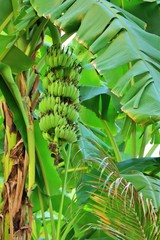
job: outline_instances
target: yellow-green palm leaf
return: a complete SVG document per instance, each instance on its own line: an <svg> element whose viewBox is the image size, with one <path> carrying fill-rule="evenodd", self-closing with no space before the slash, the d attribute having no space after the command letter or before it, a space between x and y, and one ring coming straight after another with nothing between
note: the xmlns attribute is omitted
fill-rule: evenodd
<svg viewBox="0 0 160 240"><path fill-rule="evenodd" d="M118 239L129 240L137 239L140 240L158 240L160 236L160 227L158 223L158 214L155 210L151 199L144 199L142 194L139 195L135 187L120 176L114 164L108 160L101 162L96 161L95 163L97 166L99 174L98 177L96 173L93 177L91 182L86 184L90 184L91 188L91 200L87 205L86 209L91 212L98 216L98 221L96 225L102 229L106 231L106 233Z"/></svg>

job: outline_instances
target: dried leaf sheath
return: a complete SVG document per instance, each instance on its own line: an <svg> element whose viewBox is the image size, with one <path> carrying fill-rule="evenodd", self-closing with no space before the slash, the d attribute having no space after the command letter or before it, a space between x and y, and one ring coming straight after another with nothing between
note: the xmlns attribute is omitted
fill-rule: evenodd
<svg viewBox="0 0 160 240"><path fill-rule="evenodd" d="M13 122L13 117L10 111L4 102L2 106L3 108L3 113L5 117L5 125L6 133L5 138L6 136L5 143L5 151L3 159L3 165L5 173L5 183L2 192L3 203L2 208L2 212L3 220L1 236L5 236L5 239L10 236L10 239L14 239L16 237L21 238L21 236L24 236L23 233L25 230L25 234L30 240L31 236L31 220L32 222L31 206L26 193L25 188L25 181L27 170L28 163L28 159L27 155L25 151L24 144L18 132L17 132ZM26 225L26 214L29 214L29 224Z"/></svg>

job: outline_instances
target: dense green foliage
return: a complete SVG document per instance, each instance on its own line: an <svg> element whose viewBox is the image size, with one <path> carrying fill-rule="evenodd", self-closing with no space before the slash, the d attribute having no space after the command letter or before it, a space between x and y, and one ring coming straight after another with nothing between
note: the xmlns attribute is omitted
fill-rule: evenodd
<svg viewBox="0 0 160 240"><path fill-rule="evenodd" d="M149 239L158 240L160 236L159 216L160 202L160 156L154 155L154 151L159 148L160 136L160 35L158 24L160 20L160 1L137 0L133 1L125 0L110 1L102 0L50 0L46 1L40 0L4 0L0 0L0 46L0 92L2 111L0 118L0 156L2 160L0 175L0 190L11 184L15 165L13 153L17 146L23 142L25 151L28 161L28 168L27 175L24 179L27 196L33 206L32 211L34 218L32 222L32 239L36 240L41 238L58 240L83 239L101 240L118 239L130 240L135 239ZM80 105L78 123L80 137L70 143L60 144L58 152L59 158L55 165L55 160L48 147L48 138L44 138L39 126L39 122L43 115L39 110L40 103L46 91L43 82L50 72L55 73L52 69L48 71L48 67L45 61L48 47L52 45L66 46L78 63L80 62L82 67L81 77L77 83L80 94ZM6 195L3 192L1 202L1 214L7 214L4 210L8 203L5 199ZM0 234L1 238L7 239L7 228L1 226ZM11 118L16 126L9 128ZM26 225L30 223L30 216L26 220ZM6 101L9 111L5 108L4 101ZM13 232L20 230L13 226ZM55 89L50 90L47 84L47 93ZM151 143L150 150L146 147ZM1 219L0 215L0 224L3 225Z"/></svg>

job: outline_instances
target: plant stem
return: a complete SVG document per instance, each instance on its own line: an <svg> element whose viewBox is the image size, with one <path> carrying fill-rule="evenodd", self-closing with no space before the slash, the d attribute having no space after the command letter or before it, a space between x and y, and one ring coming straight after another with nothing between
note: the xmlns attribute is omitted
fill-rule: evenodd
<svg viewBox="0 0 160 240"><path fill-rule="evenodd" d="M64 182L62 188L62 192L61 201L60 205L58 218L57 229L56 240L59 240L60 238L60 234L61 222L63 209L64 199L65 193L67 182L67 178L69 165L70 161L71 151L71 144L69 144L68 150L68 154L66 160L65 169Z"/></svg>
<svg viewBox="0 0 160 240"><path fill-rule="evenodd" d="M159 145L160 144L154 144L150 149L146 155L144 156L146 157L150 157Z"/></svg>
<svg viewBox="0 0 160 240"><path fill-rule="evenodd" d="M18 0L11 0L12 4L14 19L17 19L15 18L19 15L20 9L20 1Z"/></svg>
<svg viewBox="0 0 160 240"><path fill-rule="evenodd" d="M90 168L88 167L81 167L77 168L72 168L68 169L68 172L74 172L88 170ZM61 174L65 173L65 171L64 169L61 173Z"/></svg>
<svg viewBox="0 0 160 240"><path fill-rule="evenodd" d="M64 232L61 238L61 240L65 240L67 236L67 235L71 229L74 224L77 220L78 217L80 219L78 219L79 221L82 217L83 219L83 214L80 215L80 207L77 212L76 211L75 215L73 215L68 223Z"/></svg>
<svg viewBox="0 0 160 240"><path fill-rule="evenodd" d="M0 34L2 31L10 21L11 20L13 16L13 12L11 12L7 17L3 23L1 23L0 28ZM9 49L10 51L10 48Z"/></svg>
<svg viewBox="0 0 160 240"><path fill-rule="evenodd" d="M115 153L115 161L117 162L121 162L122 161L118 147L111 132L109 127L106 121L104 120L102 120L103 125L107 135L112 145L113 149Z"/></svg>
<svg viewBox="0 0 160 240"><path fill-rule="evenodd" d="M45 213L43 204L43 200L42 195L39 189L38 188L38 193L40 204L41 210L42 218L44 229L45 239L48 240L49 240L48 234L47 227L45 219Z"/></svg>
<svg viewBox="0 0 160 240"><path fill-rule="evenodd" d="M144 155L144 153L146 145L148 133L148 129L149 128L145 127L143 135L141 144L140 148L139 157L143 157Z"/></svg>
<svg viewBox="0 0 160 240"><path fill-rule="evenodd" d="M55 238L56 233L55 228L54 220L53 211L51 197L49 200L49 206L50 218L51 226L52 240L56 239Z"/></svg>
<svg viewBox="0 0 160 240"><path fill-rule="evenodd" d="M124 9L124 0L121 0L121 8Z"/></svg>
<svg viewBox="0 0 160 240"><path fill-rule="evenodd" d="M132 126L132 158L136 158L136 125L133 121Z"/></svg>
<svg viewBox="0 0 160 240"><path fill-rule="evenodd" d="M28 179L28 193L30 197L30 194L35 183L35 143L34 132L34 128L33 123L31 126L31 123L27 129L27 133L28 147L28 154L29 162Z"/></svg>

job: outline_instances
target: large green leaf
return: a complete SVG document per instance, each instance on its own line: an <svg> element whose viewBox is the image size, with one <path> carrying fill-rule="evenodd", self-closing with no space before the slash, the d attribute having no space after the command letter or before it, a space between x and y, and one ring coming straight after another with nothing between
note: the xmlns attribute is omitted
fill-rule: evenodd
<svg viewBox="0 0 160 240"><path fill-rule="evenodd" d="M86 108L81 107L80 116L82 121L84 121L92 126L94 121L96 125L101 126L102 124L101 125L100 119L106 120L109 124L112 131L112 134L115 134L116 131L115 120L119 112L121 112L120 107L119 100L116 96L112 94L106 86L101 87L97 86L98 87L81 86L80 89L80 100L82 105L89 109L89 110L84 109ZM87 117L89 113L93 116L94 114L88 110L93 111L99 119L98 119Z"/></svg>
<svg viewBox="0 0 160 240"><path fill-rule="evenodd" d="M158 36L150 34L144 31L145 24L139 19L107 1L102 0L101 2L94 0L85 1L81 0L70 1L70 0L64 2L60 1L55 1L51 6L51 0L47 6L41 1L31 0L32 5L39 15L47 17L50 16L52 21L65 31L68 33L73 32L77 32L76 39L81 44L93 54L95 59L92 63L100 74L104 76L107 86L121 99L122 109L126 114L139 124L151 124L154 122L159 121L160 101L159 94L160 96L159 77L160 61L159 52L160 48L159 43L160 39Z"/></svg>
<svg viewBox="0 0 160 240"><path fill-rule="evenodd" d="M86 4L81 1L77 0L55 23L67 32L77 31L76 37L78 42L82 44L94 54L96 59L92 62L95 67L104 77L107 85L118 97L122 98L122 110L137 122L141 124L149 124L159 120L160 102L159 94L160 95L159 77L160 61L159 52L160 48L159 43L160 39L158 36L147 33L141 28L142 22L136 18L110 3L105 1L98 2L96 1L87 1ZM147 111L151 108L151 112Z"/></svg>
<svg viewBox="0 0 160 240"><path fill-rule="evenodd" d="M132 118L139 123L144 124L159 120L159 106L160 101L159 96L159 83L158 79L159 60L160 62L159 54L158 37L146 33L135 24L119 14L116 9L112 7L112 11L110 10L111 6L107 5L105 9L99 4L95 4L87 13L77 34L79 41L83 38L83 43L93 52L97 54L97 58L93 62L98 70L105 76L107 84L117 96L121 97L125 96L121 102L123 106L122 109ZM130 69L120 77L116 78L112 72L124 64L130 64ZM93 19L93 14L99 10L99 14L105 16L100 20L98 25L94 24L99 21L95 17L92 21L92 25L94 29L90 28L87 32L86 26L89 19ZM129 85L134 78L133 87ZM151 111L150 114L148 111L149 103ZM95 30L99 31L94 36ZM151 103L155 103L153 108ZM107 24L109 25L105 30ZM103 27L101 30L99 26ZM103 21L105 17L106 21Z"/></svg>
<svg viewBox="0 0 160 240"><path fill-rule="evenodd" d="M83 64L83 60L81 61L80 59L80 62L82 62L83 68L83 69L80 81L79 80L79 85L86 85L91 87L98 86L102 86L102 84L100 80L99 76L95 70L93 66L94 65L89 64L84 66ZM82 52L83 57L85 58L86 56L86 54ZM73 45L74 53L75 51L75 45ZM79 55L76 56L80 57L78 56L82 53L78 52Z"/></svg>
<svg viewBox="0 0 160 240"><path fill-rule="evenodd" d="M53 1L54 0L48 0L47 3L42 0L30 0L31 3L34 9L35 9L39 16L44 16L51 19L53 22L55 19L55 18L59 17L63 14L64 10L65 10L76 0L69 0L65 1L61 0L57 0Z"/></svg>
<svg viewBox="0 0 160 240"><path fill-rule="evenodd" d="M109 1L116 5L123 8L127 11L138 17L144 21L146 22L146 30L150 32L155 34L160 35L159 23L160 19L160 13L159 4L160 4L159 0L136 0L132 1L126 0L111 0ZM145 8L145 12L144 10Z"/></svg>
<svg viewBox="0 0 160 240"><path fill-rule="evenodd" d="M67 10L57 21L56 19L56 24L66 31L67 32L71 32L77 31L83 19L87 12L93 4L94 3L98 1L96 0L87 0L89 1L81 0L76 0L74 3L70 8L66 9Z"/></svg>

